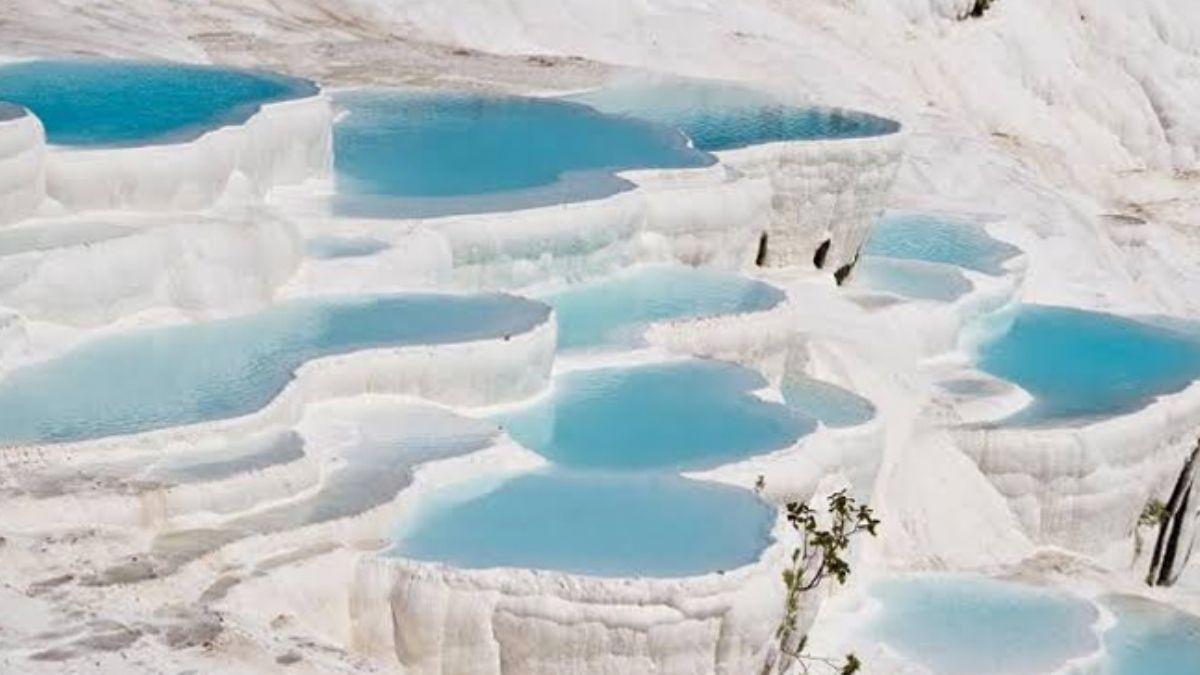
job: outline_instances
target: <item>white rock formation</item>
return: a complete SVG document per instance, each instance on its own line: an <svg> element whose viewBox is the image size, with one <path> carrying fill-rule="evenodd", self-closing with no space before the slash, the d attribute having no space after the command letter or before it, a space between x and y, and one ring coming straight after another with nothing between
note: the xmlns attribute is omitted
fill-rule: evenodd
<svg viewBox="0 0 1200 675"><path fill-rule="evenodd" d="M788 310L735 325L719 320L651 329L651 342L664 351L707 354L750 364L775 378L792 366L855 388L879 407L878 438L840 457L833 441L796 472L797 487L826 469L866 488L885 522L880 538L863 547L854 572L865 580L890 569L969 568L1043 575L1060 584L1086 583L1136 592L1145 568L1129 569L1130 527L1148 496L1163 498L1197 432L1194 387L1120 419L1061 429L947 431L963 421L995 419L1025 402L1022 391L983 379L984 395L947 394L937 386L971 373L962 329L980 312L1017 300L1135 313L1200 316L1200 254L1195 235L1197 157L1200 152L1200 6L1189 0L996 0L983 18L963 20L972 0L609 0L458 0L236 0L181 4L157 0L13 0L0 7L0 44L20 55L83 51L273 66L341 85L380 81L554 89L564 83L573 56L598 62L590 73L631 68L760 84L815 103L871 110L906 123L905 159L896 177L892 205L981 215L997 222L994 233L1026 250L1021 272L993 282L971 276L976 290L947 307L833 287L829 278L765 271L789 291ZM70 524L89 508L123 527L64 533L52 523L68 498L13 500L16 528L0 522L3 626L20 639L0 645L0 671L62 670L64 663L29 660L32 649L74 649L79 670L273 670L280 650L294 649L314 671L398 668L397 653L434 670L470 652L438 656L433 646L474 642L536 668L535 653L560 654L591 634L614 650L587 652L570 666L602 672L624 648L631 670L660 657L663 671L716 668L707 625L695 619L653 644L644 630L565 632L559 608L586 617L612 590L584 591L490 578L474 605L431 572L401 571L373 557L392 512L240 541L163 579L97 588L65 582L47 594L39 582L101 570L157 534L128 515L129 499L106 502L83 485ZM301 263L279 294L287 296L446 284L515 287L593 276L635 261L671 258L729 266L748 264L762 229L783 253L788 232L799 233L788 259L811 261L827 220L797 231L787 210L809 199L804 185L776 184L733 158L718 170L645 179L646 187L604 202L499 216L376 224L335 222L310 207L320 188L295 187L312 201L288 208L285 190L267 199L304 236L342 228L391 242L390 250L367 258ZM48 348L67 321L86 324L164 301L139 281L130 293L97 282L94 309L85 307L89 283L71 280L58 307L53 284L71 269L103 270L118 243L95 243L95 260L67 245L29 255L39 271L0 304L0 355L11 361L6 344ZM435 395L457 405L524 396L538 389L524 360L550 371L548 329L515 346L515 362L496 342L468 355L403 360L423 387L380 386L388 391ZM138 626L160 605L192 604L226 575L244 578L218 607L229 627L211 650L166 649L150 635L117 652L88 651L58 630L94 631L69 617L84 612ZM263 190L286 170L237 168L224 142L188 155L190 184L171 168L130 192L148 209L200 204ZM36 166L41 144L11 121L0 123L0 224L26 217L40 197ZM846 185L844 245L831 246L829 266L850 260L887 171L888 148L876 148L859 158L798 160L797 176L829 161L841 181L848 165L865 166L861 195ZM119 183L138 168L67 163L48 186L79 206L121 203ZM393 606L421 584L432 580L429 595L469 618L398 642ZM258 489L272 503L288 498L261 477L220 488L203 498L168 497L166 513L253 510L246 493ZM312 380L331 395L363 393L393 361L370 354ZM112 447L23 450L6 455L0 485L65 460L55 452L121 451ZM863 614L822 615L813 651L836 654ZM867 653L867 672L915 672L900 655ZM1161 599L1200 609L1198 588L1183 583ZM231 282L228 293L199 294L208 310L244 291ZM512 456L510 448L472 460L483 470ZM246 428L297 424L295 411ZM317 472L294 475L297 491L312 490ZM622 607L618 626L652 625ZM705 659L685 650L680 639L703 640ZM534 589L542 602L521 603L511 589ZM131 240L156 251L165 243L148 233ZM736 590L711 595L697 594L731 606ZM1046 553L1047 546L1075 548L1083 557ZM248 166L277 166L265 149ZM434 387L443 373L425 363L449 369L455 382ZM462 589L480 582L446 571ZM747 622L741 635L761 635L761 625ZM227 266L196 264L198 277ZM801 196L776 207L772 193ZM341 647L384 658L359 660ZM488 375L470 380L478 359ZM206 430L204 443L224 447Z"/></svg>
<svg viewBox="0 0 1200 675"><path fill-rule="evenodd" d="M45 140L42 125L35 117L22 110L16 110L9 106L0 105L0 227L32 214L44 197L45 187ZM13 116L6 116L6 109Z"/></svg>
<svg viewBox="0 0 1200 675"><path fill-rule="evenodd" d="M332 165L332 109L326 96L320 95L265 104L243 124L216 128L191 141L172 144L100 149L50 148L46 162L46 194L69 210L110 209L154 210L189 210L213 206L235 183L240 191L262 196L274 185L293 183L328 173Z"/></svg>
<svg viewBox="0 0 1200 675"><path fill-rule="evenodd" d="M718 153L721 161L751 176L766 178L772 187L771 216L765 231L767 235L764 264L771 266L814 266L817 258L821 261L820 268L834 271L852 268L870 232L870 227L882 212L900 164L904 141L902 131L867 138L772 143Z"/></svg>

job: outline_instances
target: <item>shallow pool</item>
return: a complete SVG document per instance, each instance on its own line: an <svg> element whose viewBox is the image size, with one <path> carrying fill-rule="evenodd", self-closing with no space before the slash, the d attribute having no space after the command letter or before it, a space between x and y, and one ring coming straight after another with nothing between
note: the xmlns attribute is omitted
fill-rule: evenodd
<svg viewBox="0 0 1200 675"><path fill-rule="evenodd" d="M305 250L309 256L320 259L331 259L368 256L389 249L391 245L384 241L370 237L362 236L355 237L343 236L321 235L310 239L305 242Z"/></svg>
<svg viewBox="0 0 1200 675"><path fill-rule="evenodd" d="M868 634L938 675L982 675L1043 673L1053 671L1072 659L1082 657L1098 649L1099 643L1093 630L1100 614L1091 604L1075 596L1038 587L971 576L933 575L893 579L876 584L870 593L881 603L880 613L866 629Z"/></svg>
<svg viewBox="0 0 1200 675"><path fill-rule="evenodd" d="M618 470L685 469L713 466L790 445L815 428L813 422L783 405L762 400L749 392L767 384L756 372L722 362L691 360L664 364L571 371L555 379L553 393L530 406L502 414L496 418L517 441L560 465Z"/></svg>
<svg viewBox="0 0 1200 675"><path fill-rule="evenodd" d="M974 286L958 269L950 265L869 255L863 255L855 267L850 285L854 287L890 293L907 298L943 302L951 302L970 292Z"/></svg>
<svg viewBox="0 0 1200 675"><path fill-rule="evenodd" d="M44 123L48 143L73 146L128 146L178 142L192 139L216 127L243 123L265 103L314 95L319 89L308 81L265 72L167 62L151 62L93 59L29 61L0 65L0 98L27 107Z"/></svg>
<svg viewBox="0 0 1200 675"><path fill-rule="evenodd" d="M544 304L504 295L455 296L415 294L293 302L245 317L127 333L88 342L58 358L13 371L0 382L0 444L67 441L136 432L243 415L262 408L284 388L300 365L313 358L375 347L460 342L525 332L548 318L549 310Z"/></svg>
<svg viewBox="0 0 1200 675"><path fill-rule="evenodd" d="M754 562L770 541L775 511L750 492L726 486L688 480L677 476L549 470L515 477L496 485L461 485L434 494L398 532L392 555L446 563L465 568L520 567L602 576L675 577L733 569Z"/></svg>
<svg viewBox="0 0 1200 675"><path fill-rule="evenodd" d="M870 401L850 391L827 382L804 376L786 377L780 387L786 403L796 411L829 427L848 427L863 424L871 420L875 415L875 407Z"/></svg>
<svg viewBox="0 0 1200 675"><path fill-rule="evenodd" d="M334 128L337 197L334 209L342 215L420 217L519 209L603 197L632 187L628 182L614 176L612 172L638 168L674 168L707 166L716 160L689 146L679 131L633 119L602 114L583 105L554 100L458 93L437 93L397 90L361 90L338 95L337 101L348 113Z"/></svg>
<svg viewBox="0 0 1200 675"><path fill-rule="evenodd" d="M625 271L609 279L573 286L565 290L538 297L555 308L559 329L559 348L568 350L589 347L638 344L645 326L656 321L748 312L770 309L784 300L786 294L773 286L737 275L704 269L678 266L654 266Z"/></svg>
<svg viewBox="0 0 1200 675"><path fill-rule="evenodd" d="M588 105L607 113L630 116L681 129L700 150L719 151L778 141L853 138L894 133L899 127L895 122L866 114L833 109L787 105L770 95L731 83L694 80L666 80L668 81L619 83L598 90L570 96L565 99Z"/></svg>
<svg viewBox="0 0 1200 675"><path fill-rule="evenodd" d="M1185 614L1165 605L1138 597L1113 595L1103 599L1105 605L1116 614L1117 624L1104 634L1104 644L1109 657L1104 672L1112 675L1194 675L1200 672L1200 617Z"/></svg>
<svg viewBox="0 0 1200 675"><path fill-rule="evenodd" d="M0 121L7 121L23 117L26 115L26 111L23 107L0 101Z"/></svg>
<svg viewBox="0 0 1200 675"><path fill-rule="evenodd" d="M1037 400L1008 421L1014 423L1030 423L1121 414L1142 408L1159 395L1181 391L1200 376L1200 341L1195 336L1109 314L1056 306L1022 305L1008 330L981 345L977 357L979 369L1021 386Z"/></svg>
<svg viewBox="0 0 1200 675"><path fill-rule="evenodd" d="M914 260L954 265L991 275L1001 275L1005 271L1004 262L1021 253L1017 247L990 237L980 225L947 217L924 214L887 214L874 226L871 236L864 249L864 253L874 256Z"/></svg>

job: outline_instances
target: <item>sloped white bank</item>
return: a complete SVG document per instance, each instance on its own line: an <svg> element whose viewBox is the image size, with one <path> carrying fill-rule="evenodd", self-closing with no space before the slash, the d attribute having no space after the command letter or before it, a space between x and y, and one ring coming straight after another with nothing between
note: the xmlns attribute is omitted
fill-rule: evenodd
<svg viewBox="0 0 1200 675"><path fill-rule="evenodd" d="M203 315L218 315L258 309L271 302L277 288L295 272L303 255L294 225L253 209L245 213L221 215L155 215L101 214L27 220L0 232L0 305L19 312L24 320L53 322L80 327L100 325L146 310L165 309Z"/></svg>
<svg viewBox="0 0 1200 675"><path fill-rule="evenodd" d="M55 146L48 149L46 164L46 194L70 210L100 209L187 210L211 206L238 182L238 189L262 196L273 185L294 183L328 173L332 165L332 108L326 95L320 94L304 98L266 104L244 124L217 128L190 142L117 148L81 149Z"/></svg>
<svg viewBox="0 0 1200 675"><path fill-rule="evenodd" d="M973 460L1007 501L1030 538L1036 542L1057 545L1092 554L1103 554L1108 546L1131 537L1138 517L1149 500L1166 496L1196 441L1196 429L1200 427L1200 385L1195 384L1180 393L1164 396L1139 411L1102 420L1064 427L964 428L954 432L957 446Z"/></svg>
<svg viewBox="0 0 1200 675"><path fill-rule="evenodd" d="M45 189L46 154L44 130L39 120L23 110L0 103L0 226L14 222L31 214L44 197Z"/></svg>

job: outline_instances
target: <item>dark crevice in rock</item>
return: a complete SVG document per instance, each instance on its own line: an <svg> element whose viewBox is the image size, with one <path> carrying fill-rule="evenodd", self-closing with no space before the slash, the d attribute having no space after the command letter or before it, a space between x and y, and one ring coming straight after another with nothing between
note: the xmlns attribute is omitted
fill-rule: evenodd
<svg viewBox="0 0 1200 675"><path fill-rule="evenodd" d="M964 15L960 15L959 19L964 20L968 18L978 18L982 17L995 1L993 0L975 0L970 10Z"/></svg>
<svg viewBox="0 0 1200 675"><path fill-rule="evenodd" d="M755 262L755 266L762 267L766 265L768 252L768 233L764 232L761 235L759 242Z"/></svg>
<svg viewBox="0 0 1200 675"><path fill-rule="evenodd" d="M814 266L818 269L823 269L825 264L826 260L831 244L831 239L826 239L819 245L814 254L813 261Z"/></svg>
<svg viewBox="0 0 1200 675"><path fill-rule="evenodd" d="M1196 522L1198 515L1192 508L1192 494L1195 488L1197 466L1200 462L1200 443L1198 443L1185 462L1166 505L1166 514L1160 527L1146 581L1150 586L1170 586L1178 579L1186 565L1194 547L1197 533Z"/></svg>
<svg viewBox="0 0 1200 675"><path fill-rule="evenodd" d="M834 276L836 282L838 286L844 285L851 275L859 259L860 253L859 251L850 262L840 267L835 271Z"/></svg>

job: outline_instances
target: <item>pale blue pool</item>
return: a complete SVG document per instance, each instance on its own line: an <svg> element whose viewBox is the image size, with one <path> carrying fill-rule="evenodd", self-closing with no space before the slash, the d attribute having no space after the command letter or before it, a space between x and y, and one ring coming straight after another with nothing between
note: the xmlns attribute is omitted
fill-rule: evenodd
<svg viewBox="0 0 1200 675"><path fill-rule="evenodd" d="M863 255L855 267L850 284L855 287L895 294L906 298L944 302L951 302L970 292L974 286L958 268L949 265L870 255Z"/></svg>
<svg viewBox="0 0 1200 675"><path fill-rule="evenodd" d="M749 491L658 474L613 475L604 473L549 470L515 477L493 486L461 485L443 491L418 508L417 516L400 527L391 555L445 563L464 568L521 567L600 576L676 577L730 570L754 562L770 543L775 511Z"/></svg>
<svg viewBox="0 0 1200 675"><path fill-rule="evenodd" d="M876 256L949 264L991 275L1004 274L1004 262L1021 253L1017 247L990 237L981 226L968 222L941 216L922 214L892 214L885 215L874 227L863 253Z"/></svg>
<svg viewBox="0 0 1200 675"><path fill-rule="evenodd" d="M1103 635L1108 658L1104 672L1109 675L1194 675L1200 672L1200 617L1183 613L1155 602L1131 596L1106 596L1103 603L1116 614L1117 624Z"/></svg>
<svg viewBox="0 0 1200 675"><path fill-rule="evenodd" d="M899 578L875 584L871 593L882 605L880 615L865 628L868 634L938 675L1025 675L1051 672L1073 659L1093 653L1100 645L1093 628L1100 614L1089 602L1068 594L1037 587L970 576L942 575Z"/></svg>
<svg viewBox="0 0 1200 675"><path fill-rule="evenodd" d="M672 80L674 81L618 83L598 90L570 96L565 99L591 106L603 112L633 117L680 129L703 151L719 151L778 141L853 138L893 133L900 128L895 122L866 114L834 109L788 105L767 94L735 84L701 80Z"/></svg>
<svg viewBox="0 0 1200 675"><path fill-rule="evenodd" d="M306 251L309 256L320 259L331 259L368 256L381 252L390 248L390 244L384 241L370 237L362 236L358 237L323 235L308 239L305 244Z"/></svg>
<svg viewBox="0 0 1200 675"><path fill-rule="evenodd" d="M1068 420L1127 413L1143 407L1158 396L1183 390L1200 376L1200 340L1195 336L1109 314L1056 306L1022 305L1008 330L980 346L977 358L979 369L1023 387L1037 400L1008 421L1012 423L1031 423Z"/></svg>
<svg viewBox="0 0 1200 675"><path fill-rule="evenodd" d="M829 427L850 427L866 423L874 417L876 412L874 405L868 400L850 391L827 382L804 376L786 377L781 385L781 391L787 404L798 412L820 422Z"/></svg>
<svg viewBox="0 0 1200 675"><path fill-rule="evenodd" d="M530 406L500 415L496 419L517 441L563 466L620 470L675 469L708 467L788 446L815 428L813 422L783 405L759 399L748 392L766 385L764 378L752 371L722 362L692 360L672 363L573 371L556 378L552 394Z"/></svg>
<svg viewBox="0 0 1200 675"><path fill-rule="evenodd" d="M559 348L564 350L603 346L638 344L647 324L665 320L769 310L786 298L782 291L765 283L740 276L706 269L677 266L655 266L625 271L609 279L574 286L562 291L538 297L555 308L559 330Z"/></svg>
<svg viewBox="0 0 1200 675"><path fill-rule="evenodd" d="M556 100L397 90L362 90L338 95L337 101L348 113L334 129L337 192L335 209L339 214L370 217L421 217L518 209L607 196L632 187L612 172L640 168L673 168L707 166L716 160L689 146L679 131L633 119L602 114L585 106Z"/></svg>
<svg viewBox="0 0 1200 675"><path fill-rule="evenodd" d="M177 142L193 139L211 129L244 122L266 103L315 95L319 89L309 81L266 72L166 62L149 62L96 59L34 60L0 65L0 99L27 107L42 121L50 144L77 146L128 146Z"/></svg>
<svg viewBox="0 0 1200 675"><path fill-rule="evenodd" d="M262 408L290 381L296 368L313 358L375 347L460 342L525 332L548 319L549 308L540 303L503 295L456 296L415 294L293 302L245 317L121 334L88 342L58 358L15 370L0 381L0 445L75 440L136 432L243 415Z"/></svg>

